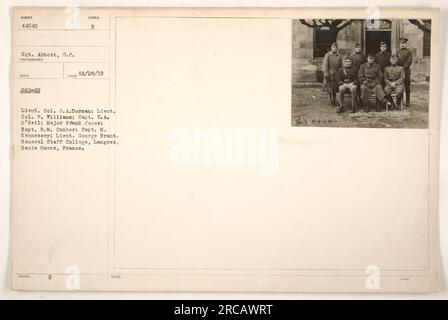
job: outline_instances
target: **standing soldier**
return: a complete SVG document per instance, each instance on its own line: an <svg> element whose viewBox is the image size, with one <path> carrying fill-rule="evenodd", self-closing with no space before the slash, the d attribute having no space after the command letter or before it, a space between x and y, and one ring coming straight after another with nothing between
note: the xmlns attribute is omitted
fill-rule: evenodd
<svg viewBox="0 0 448 320"><path fill-rule="evenodd" d="M366 63L362 64L359 70L358 75L358 79L361 84L361 94L362 104L364 108L365 106L368 113L370 110L370 105L368 102L369 97L374 92L379 103L377 106L377 111L380 111L385 101L385 97L384 92L381 85L382 75L381 69L379 65L374 62L374 58L373 54L369 54Z"/></svg>
<svg viewBox="0 0 448 320"><path fill-rule="evenodd" d="M390 65L390 61L391 53L387 51L387 43L385 42L381 42L380 45L380 50L375 56L375 63L379 65L380 65L382 73L383 71L384 73L385 68L389 66Z"/></svg>
<svg viewBox="0 0 448 320"><path fill-rule="evenodd" d="M366 56L362 51L361 44L356 42L354 50L350 55L351 61L352 59L352 64L356 69L357 73L359 71L359 67L364 63L367 61Z"/></svg>
<svg viewBox="0 0 448 320"><path fill-rule="evenodd" d="M405 77L404 84L406 96L406 101L405 105L409 108L410 104L410 87L411 71L410 67L413 59L411 49L410 51L407 47L408 38L400 38L400 49L397 54L398 56L398 65L403 67L403 68L405 72Z"/></svg>
<svg viewBox="0 0 448 320"><path fill-rule="evenodd" d="M397 65L397 60L398 60L396 55L392 55L390 59L391 66L385 68L384 77L385 86L384 91L386 95L386 100L390 102L392 106L392 110L396 109L401 111L401 103L403 95L404 88L405 72L403 67ZM391 96L391 92L395 92L397 96L397 106Z"/></svg>
<svg viewBox="0 0 448 320"><path fill-rule="evenodd" d="M336 93L338 89L338 81L337 76L339 71L342 66L342 58L338 51L338 46L336 42L331 45L331 49L324 57L322 69L324 74L324 76L326 83L326 87L330 97L330 104L335 106L336 102Z"/></svg>

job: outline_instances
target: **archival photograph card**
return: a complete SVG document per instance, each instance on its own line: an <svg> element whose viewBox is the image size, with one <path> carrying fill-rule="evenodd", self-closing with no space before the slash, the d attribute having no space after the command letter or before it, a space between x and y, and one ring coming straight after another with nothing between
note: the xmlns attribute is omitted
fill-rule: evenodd
<svg viewBox="0 0 448 320"><path fill-rule="evenodd" d="M368 9L252 8L165 8L17 7L13 8L12 97L12 239L11 274L13 290L281 292L434 292L438 290L438 178L440 99L441 94L439 9Z"/></svg>

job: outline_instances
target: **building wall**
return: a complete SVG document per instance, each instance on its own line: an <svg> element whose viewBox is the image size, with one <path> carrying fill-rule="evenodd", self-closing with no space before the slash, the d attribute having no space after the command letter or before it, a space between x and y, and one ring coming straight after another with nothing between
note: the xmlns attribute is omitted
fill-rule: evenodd
<svg viewBox="0 0 448 320"><path fill-rule="evenodd" d="M411 24L408 20L404 20L402 24L402 32L403 36L409 39L408 44L408 48L412 50L413 56L413 62L411 68L411 79L415 81L422 81L429 80L430 61L430 57L423 57L423 32L415 26Z"/></svg>
<svg viewBox="0 0 448 320"><path fill-rule="evenodd" d="M293 84L297 84L311 82L322 82L322 64L323 58L313 58L313 44L314 38L313 29L301 24L299 20L293 20L292 47L292 80ZM429 57L423 57L423 32L407 20L399 20L394 23L392 34L392 51L399 47L398 39L403 36L409 39L408 46L413 52L413 63L411 67L412 73L412 81L425 81L429 80ZM363 21L357 21L339 32L337 40L340 52L346 54L351 52L356 42L363 43L364 33Z"/></svg>
<svg viewBox="0 0 448 320"><path fill-rule="evenodd" d="M313 57L313 32L312 28L307 27L301 24L299 20L293 20L292 41L292 79L293 83L300 82L314 82L318 79L316 77L317 69L317 64Z"/></svg>

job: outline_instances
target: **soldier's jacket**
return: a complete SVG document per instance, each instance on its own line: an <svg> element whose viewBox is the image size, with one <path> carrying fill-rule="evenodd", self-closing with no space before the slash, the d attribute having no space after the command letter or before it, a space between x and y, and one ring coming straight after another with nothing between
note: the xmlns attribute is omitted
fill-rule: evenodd
<svg viewBox="0 0 448 320"><path fill-rule="evenodd" d="M398 85L403 83L405 78L405 72L403 67L401 66L396 65L394 66L390 66L385 68L384 75L384 79L386 84L389 84L394 82Z"/></svg>
<svg viewBox="0 0 448 320"><path fill-rule="evenodd" d="M361 65L367 61L366 55L365 54L361 52L358 53L354 51L350 54L349 58L350 57L352 61L352 65L358 70Z"/></svg>
<svg viewBox="0 0 448 320"><path fill-rule="evenodd" d="M367 62L363 64L360 67L358 74L358 79L361 84L365 81L371 83L373 82L380 83L382 78L382 73L381 68L378 64L374 63L370 64Z"/></svg>
<svg viewBox="0 0 448 320"><path fill-rule="evenodd" d="M398 62L397 63L398 65L403 67L406 73L409 70L412 63L413 58L412 56L412 52L410 49L406 48L403 48L399 50L397 54L398 58Z"/></svg>
<svg viewBox="0 0 448 320"><path fill-rule="evenodd" d="M326 53L324 57L322 68L325 77L326 76L333 75L337 75L338 72L342 66L342 56L338 52L334 53L331 51L327 53Z"/></svg>
<svg viewBox="0 0 448 320"><path fill-rule="evenodd" d="M358 84L358 75L357 68L354 66L352 65L348 68L343 67L345 68L340 69L338 76L339 82L340 85L344 83L352 83L356 85Z"/></svg>
<svg viewBox="0 0 448 320"><path fill-rule="evenodd" d="M384 51L385 52L379 51L375 56L375 63L377 63L381 68L383 72L387 66L388 67L390 65L390 61L391 53Z"/></svg>

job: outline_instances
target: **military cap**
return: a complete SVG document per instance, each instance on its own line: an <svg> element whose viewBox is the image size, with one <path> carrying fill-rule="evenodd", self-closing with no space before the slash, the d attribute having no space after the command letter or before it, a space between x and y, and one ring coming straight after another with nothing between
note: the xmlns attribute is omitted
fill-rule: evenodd
<svg viewBox="0 0 448 320"><path fill-rule="evenodd" d="M382 46L387 46L387 43L383 41L381 41L380 44Z"/></svg>
<svg viewBox="0 0 448 320"><path fill-rule="evenodd" d="M331 47L335 46L338 47L338 46L337 42L333 42L331 45Z"/></svg>
<svg viewBox="0 0 448 320"><path fill-rule="evenodd" d="M373 53L369 53L367 56L367 58L372 57L370 58L375 58L374 54Z"/></svg>
<svg viewBox="0 0 448 320"><path fill-rule="evenodd" d="M408 38L402 37L398 39L400 40L399 41L402 43L407 43L408 42Z"/></svg>
<svg viewBox="0 0 448 320"><path fill-rule="evenodd" d="M355 45L355 47L361 47L361 44L358 42L356 42Z"/></svg>
<svg viewBox="0 0 448 320"><path fill-rule="evenodd" d="M398 58L399 57L395 54L392 54L390 57L390 59L394 58Z"/></svg>

